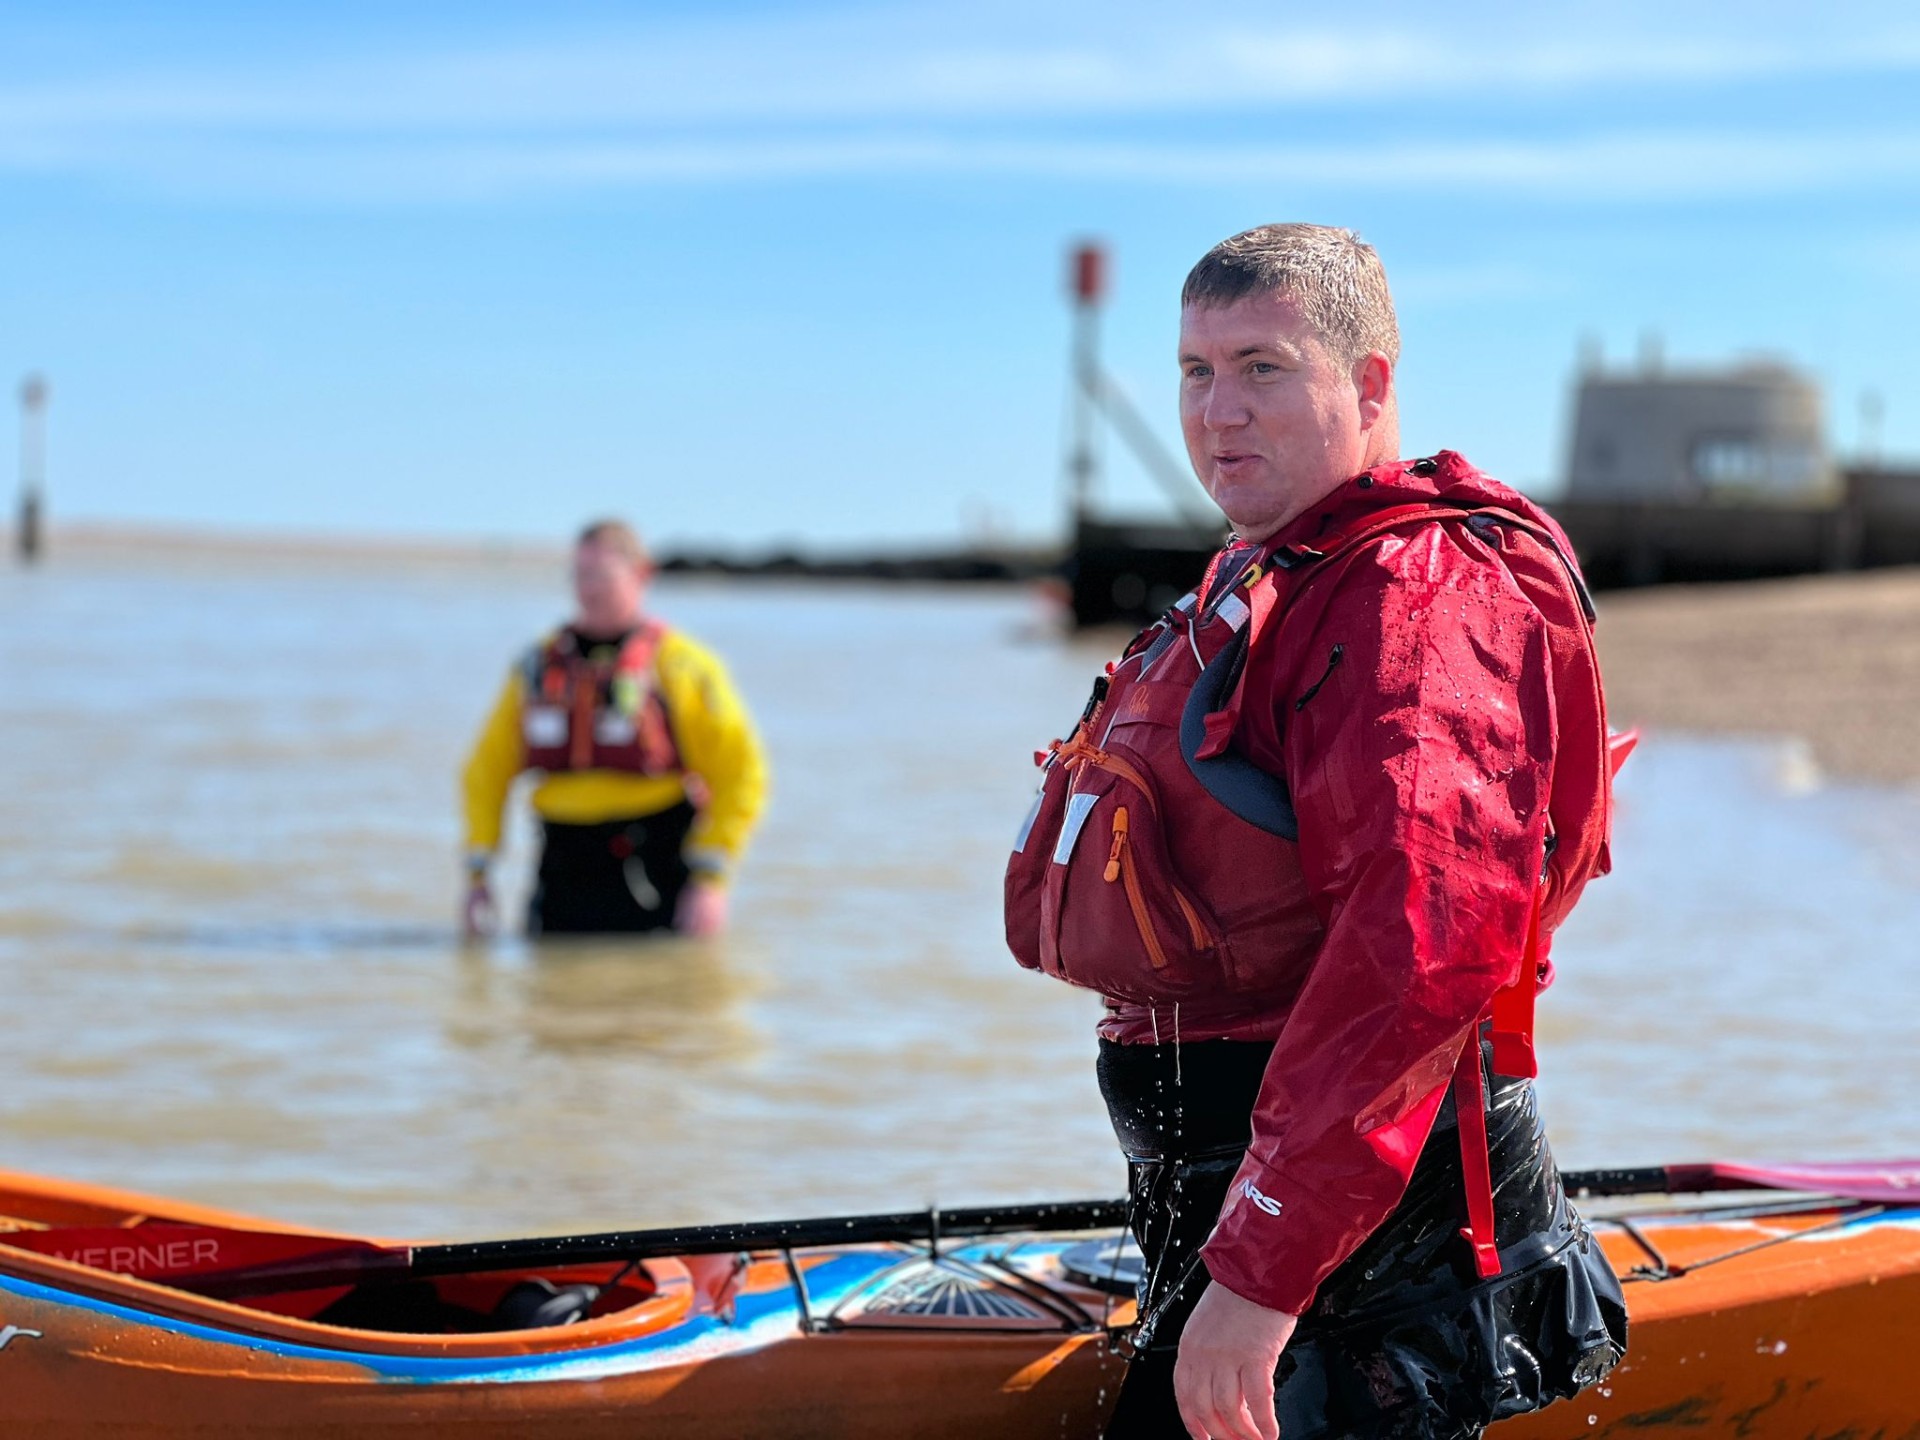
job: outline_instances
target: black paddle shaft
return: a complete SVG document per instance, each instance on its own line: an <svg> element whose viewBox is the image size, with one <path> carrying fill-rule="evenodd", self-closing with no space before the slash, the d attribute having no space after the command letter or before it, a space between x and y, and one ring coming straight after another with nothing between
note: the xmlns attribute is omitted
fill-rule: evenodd
<svg viewBox="0 0 1920 1440"><path fill-rule="evenodd" d="M1562 1182L1565 1190L1575 1198L1626 1196L1675 1193L1680 1187L1676 1186L1669 1166L1654 1166L1562 1172Z"/></svg>
<svg viewBox="0 0 1920 1440"><path fill-rule="evenodd" d="M1128 1208L1124 1200L1095 1200L740 1223L496 1241L468 1242L415 1247L406 1274L421 1277L660 1257L889 1242L926 1243L1011 1233L1110 1229L1125 1225Z"/></svg>
<svg viewBox="0 0 1920 1440"><path fill-rule="evenodd" d="M1018 1233L1073 1232L1124 1228L1128 1219L1128 1202L1116 1199L929 1210L456 1243L392 1249L377 1253L306 1257L196 1284L202 1293L232 1296L331 1285L681 1256L878 1243L926 1243ZM1707 1166L1674 1166L1565 1171L1562 1184L1574 1196L1624 1196L1731 1187L1729 1182L1714 1182Z"/></svg>
<svg viewBox="0 0 1920 1440"><path fill-rule="evenodd" d="M899 1212L445 1244L413 1248L407 1274L421 1277L620 1260L886 1242L923 1243L1023 1232L1071 1232L1119 1228L1127 1224L1128 1202L1116 1199ZM1673 1186L1669 1166L1565 1171L1562 1184L1575 1197L1672 1193Z"/></svg>

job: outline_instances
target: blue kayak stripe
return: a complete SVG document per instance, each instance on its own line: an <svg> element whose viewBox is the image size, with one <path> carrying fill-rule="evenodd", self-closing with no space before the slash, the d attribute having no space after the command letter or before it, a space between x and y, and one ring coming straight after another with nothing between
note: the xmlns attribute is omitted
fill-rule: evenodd
<svg viewBox="0 0 1920 1440"><path fill-rule="evenodd" d="M360 1368L377 1380L400 1383L509 1382L592 1378L645 1368L673 1359L673 1351L685 1351L689 1359L753 1350L797 1334L798 1311L792 1287L738 1298L732 1324L707 1315L644 1337L574 1350L536 1354L467 1357L401 1356L286 1342L165 1316L0 1274L0 1292L51 1305L94 1312L136 1328L163 1331L249 1352ZM816 1308L829 1307L878 1273L911 1258L898 1252L853 1252L806 1269L808 1288Z"/></svg>
<svg viewBox="0 0 1920 1440"><path fill-rule="evenodd" d="M1920 1206L1910 1207L1903 1206L1896 1208L1890 1208L1878 1214L1863 1213L1837 1229L1851 1230L1881 1225L1920 1226Z"/></svg>

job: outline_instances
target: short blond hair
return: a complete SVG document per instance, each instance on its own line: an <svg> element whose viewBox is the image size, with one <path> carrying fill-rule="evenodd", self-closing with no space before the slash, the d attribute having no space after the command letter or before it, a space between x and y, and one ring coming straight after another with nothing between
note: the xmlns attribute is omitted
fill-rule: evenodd
<svg viewBox="0 0 1920 1440"><path fill-rule="evenodd" d="M1349 229L1301 223L1269 224L1245 231L1216 244L1193 268L1182 287L1182 307L1226 306L1259 294L1280 293L1297 303L1330 351L1349 365L1378 350L1397 365L1400 347L1399 330L1383 264L1374 248Z"/></svg>
<svg viewBox="0 0 1920 1440"><path fill-rule="evenodd" d="M618 519L608 518L594 521L583 528L577 537L576 548L590 544L595 544L614 551L638 566L651 569L651 558L638 532L628 523Z"/></svg>

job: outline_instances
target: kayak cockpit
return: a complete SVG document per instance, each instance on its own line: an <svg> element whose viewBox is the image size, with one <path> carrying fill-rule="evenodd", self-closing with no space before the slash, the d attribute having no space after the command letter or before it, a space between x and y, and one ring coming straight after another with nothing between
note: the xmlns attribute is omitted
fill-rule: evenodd
<svg viewBox="0 0 1920 1440"><path fill-rule="evenodd" d="M598 1265L542 1274L493 1274L373 1279L343 1290L335 1288L313 1293L296 1291L249 1298L243 1302L251 1307L353 1329L420 1335L475 1334L552 1328L609 1316L643 1305L659 1292L645 1267ZM316 1296L325 1300L316 1310Z"/></svg>
<svg viewBox="0 0 1920 1440"><path fill-rule="evenodd" d="M138 1281L273 1316L365 1331L422 1336L474 1335L567 1326L636 1310L662 1295L657 1270L639 1262L608 1261L554 1268L425 1275L412 1272L407 1248L342 1237L256 1230L239 1226L175 1222L131 1213L108 1225L51 1223L29 1216L0 1214L0 1245L122 1280Z"/></svg>

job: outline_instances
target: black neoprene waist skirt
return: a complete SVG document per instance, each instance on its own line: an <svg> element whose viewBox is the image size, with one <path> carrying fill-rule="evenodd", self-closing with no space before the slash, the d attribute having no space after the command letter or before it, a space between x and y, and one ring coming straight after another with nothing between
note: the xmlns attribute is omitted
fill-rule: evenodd
<svg viewBox="0 0 1920 1440"><path fill-rule="evenodd" d="M1499 1079L1489 1086L1487 1120L1502 1274L1480 1280L1460 1231L1466 1210L1457 1124L1449 1095L1399 1206L1324 1283L1281 1358L1276 1375L1278 1417L1286 1440L1476 1436L1490 1423L1571 1396L1604 1377L1625 1352L1627 1313L1611 1267L1564 1194L1529 1082ZM1175 1046L1100 1044L1099 1079L1130 1171L1131 1227L1146 1260L1139 1288L1143 1332L1107 1433L1109 1437L1183 1436L1173 1398L1172 1369L1180 1331L1209 1280L1196 1255L1215 1223L1250 1138L1251 1114L1271 1045L1209 1040Z"/></svg>

